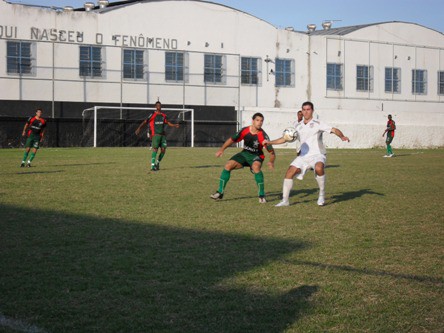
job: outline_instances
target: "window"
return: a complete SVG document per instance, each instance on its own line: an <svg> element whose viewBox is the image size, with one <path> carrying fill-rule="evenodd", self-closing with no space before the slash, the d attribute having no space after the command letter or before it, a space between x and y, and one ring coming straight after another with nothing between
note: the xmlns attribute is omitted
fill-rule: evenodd
<svg viewBox="0 0 444 333"><path fill-rule="evenodd" d="M373 91L373 66L359 65L357 67L357 88L355 88L359 91Z"/></svg>
<svg viewBox="0 0 444 333"><path fill-rule="evenodd" d="M79 75L85 77L102 77L102 51L101 47L87 46L80 46L80 58Z"/></svg>
<svg viewBox="0 0 444 333"><path fill-rule="evenodd" d="M293 60L285 59L280 59L276 58L275 63L275 86L285 87L286 86L294 86L294 62Z"/></svg>
<svg viewBox="0 0 444 333"><path fill-rule="evenodd" d="M412 70L412 94L427 94L427 71L425 70L414 70L416 69Z"/></svg>
<svg viewBox="0 0 444 333"><path fill-rule="evenodd" d="M444 71L439 71L438 74L438 94L440 95L444 95Z"/></svg>
<svg viewBox="0 0 444 333"><path fill-rule="evenodd" d="M185 61L185 54L182 52L165 52L165 81L174 81L178 82L180 81L184 81L185 65L184 67Z"/></svg>
<svg viewBox="0 0 444 333"><path fill-rule="evenodd" d="M135 80L144 78L144 51L139 50L123 49L123 79L133 79Z"/></svg>
<svg viewBox="0 0 444 333"><path fill-rule="evenodd" d="M221 55L217 55L205 54L204 61L204 81L207 83L223 83L223 56Z"/></svg>
<svg viewBox="0 0 444 333"><path fill-rule="evenodd" d="M342 64L328 63L327 66L327 89L334 90L343 90L343 66Z"/></svg>
<svg viewBox="0 0 444 333"><path fill-rule="evenodd" d="M260 71L259 66L259 58L246 57L242 57L241 60L241 83L244 84L258 85L259 83L259 75Z"/></svg>
<svg viewBox="0 0 444 333"><path fill-rule="evenodd" d="M30 42L23 42L7 41L7 74L33 74L32 46Z"/></svg>
<svg viewBox="0 0 444 333"><path fill-rule="evenodd" d="M401 91L400 82L401 70L400 68L396 68L386 67L385 70L385 92L388 93L400 93Z"/></svg>

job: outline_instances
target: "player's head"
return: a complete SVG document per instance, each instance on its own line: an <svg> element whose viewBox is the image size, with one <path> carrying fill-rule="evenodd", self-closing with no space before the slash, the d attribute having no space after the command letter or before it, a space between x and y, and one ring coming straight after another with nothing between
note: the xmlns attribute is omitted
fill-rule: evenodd
<svg viewBox="0 0 444 333"><path fill-rule="evenodd" d="M299 110L297 113L297 119L299 123L303 118L302 110Z"/></svg>
<svg viewBox="0 0 444 333"><path fill-rule="evenodd" d="M42 115L43 111L41 108L37 108L36 111L36 116L40 117Z"/></svg>
<svg viewBox="0 0 444 333"><path fill-rule="evenodd" d="M155 107L157 111L160 111L161 109L161 103L162 102L158 101L155 103Z"/></svg>
<svg viewBox="0 0 444 333"><path fill-rule="evenodd" d="M389 121L390 120L392 119L392 115L390 113L388 116Z"/></svg>
<svg viewBox="0 0 444 333"><path fill-rule="evenodd" d="M314 109L313 103L307 101L302 104L302 111L304 118L304 119L309 120L312 118Z"/></svg>
<svg viewBox="0 0 444 333"><path fill-rule="evenodd" d="M258 112L259 113L255 113L252 117L252 122L253 126L257 129L260 129L262 126L264 119L264 118L263 114Z"/></svg>

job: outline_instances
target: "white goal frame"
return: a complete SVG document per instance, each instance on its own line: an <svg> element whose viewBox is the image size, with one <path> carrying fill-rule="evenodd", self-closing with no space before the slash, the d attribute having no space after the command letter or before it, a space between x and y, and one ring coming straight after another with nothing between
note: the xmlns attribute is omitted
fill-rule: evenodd
<svg viewBox="0 0 444 333"><path fill-rule="evenodd" d="M153 111L157 109L153 107L123 107L101 106L94 106L94 107L82 110L82 119L86 111L93 111L94 128L93 141L93 147L96 148L97 146L97 117L98 111L102 109L113 110L142 110ZM194 147L194 109L178 108L163 108L160 110L167 111L177 111L185 113L186 112L191 112L191 147ZM122 111L119 119L123 119L122 116Z"/></svg>

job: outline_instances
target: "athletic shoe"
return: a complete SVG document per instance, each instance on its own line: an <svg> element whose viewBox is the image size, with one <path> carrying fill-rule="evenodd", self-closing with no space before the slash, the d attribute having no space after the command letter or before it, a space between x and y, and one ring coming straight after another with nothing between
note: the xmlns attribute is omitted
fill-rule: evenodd
<svg viewBox="0 0 444 333"><path fill-rule="evenodd" d="M385 155L382 157L386 158L391 157L389 155Z"/></svg>
<svg viewBox="0 0 444 333"><path fill-rule="evenodd" d="M262 204L267 202L265 197L264 196L260 196L259 199L259 203L263 203Z"/></svg>
<svg viewBox="0 0 444 333"><path fill-rule="evenodd" d="M289 202L288 201L284 201L284 200L279 203L274 206L276 207L282 207L289 206Z"/></svg>
<svg viewBox="0 0 444 333"><path fill-rule="evenodd" d="M25 167L25 162L22 162L20 166L21 167Z"/></svg>
<svg viewBox="0 0 444 333"><path fill-rule="evenodd" d="M160 164L158 161L155 165L155 169L158 170L160 170Z"/></svg>
<svg viewBox="0 0 444 333"><path fill-rule="evenodd" d="M317 201L317 204L320 206L324 206L325 202L325 199L323 195L320 195Z"/></svg>
<svg viewBox="0 0 444 333"><path fill-rule="evenodd" d="M215 200L219 200L223 199L223 193L221 193L218 191L216 192L210 196L211 198Z"/></svg>
<svg viewBox="0 0 444 333"><path fill-rule="evenodd" d="M395 155L393 153L388 156L389 157L394 157Z"/></svg>
<svg viewBox="0 0 444 333"><path fill-rule="evenodd" d="M30 168L28 167L31 167L31 163L28 162L26 166L26 167Z"/></svg>

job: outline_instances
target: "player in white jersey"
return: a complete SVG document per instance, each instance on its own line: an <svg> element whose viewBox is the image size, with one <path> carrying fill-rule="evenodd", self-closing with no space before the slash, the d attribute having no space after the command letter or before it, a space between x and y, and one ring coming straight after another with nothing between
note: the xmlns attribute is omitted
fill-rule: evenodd
<svg viewBox="0 0 444 333"><path fill-rule="evenodd" d="M290 165L286 173L283 185L283 199L276 207L289 206L289 195L293 185L293 179L296 174L298 179L302 180L305 174L308 169L314 169L315 174L315 178L319 186L320 191L317 203L320 207L325 204L325 174L324 169L326 161L326 150L322 138L323 133L332 133L336 135L343 141L351 141L340 130L313 118L314 107L311 102L304 102L302 105L303 120L297 123L295 127L299 135L300 143L300 152ZM266 144L276 145L286 143L283 137L272 141L266 142Z"/></svg>

